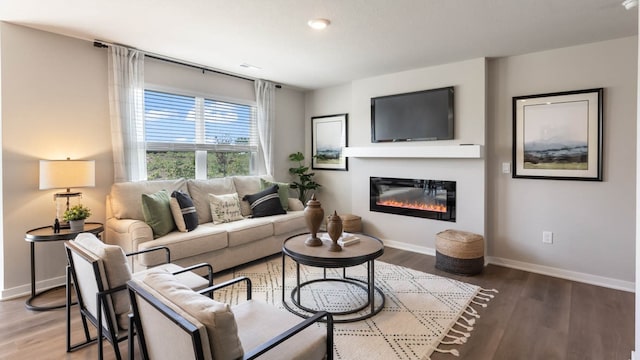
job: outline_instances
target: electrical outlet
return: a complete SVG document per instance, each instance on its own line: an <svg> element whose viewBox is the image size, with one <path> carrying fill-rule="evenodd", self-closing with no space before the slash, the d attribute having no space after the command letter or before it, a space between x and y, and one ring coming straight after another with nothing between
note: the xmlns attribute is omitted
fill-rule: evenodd
<svg viewBox="0 0 640 360"><path fill-rule="evenodd" d="M510 162L503 162L502 165L502 173L507 174L509 174L511 171L511 166Z"/></svg>
<svg viewBox="0 0 640 360"><path fill-rule="evenodd" d="M543 231L542 242L546 244L553 244L553 232L547 231Z"/></svg>

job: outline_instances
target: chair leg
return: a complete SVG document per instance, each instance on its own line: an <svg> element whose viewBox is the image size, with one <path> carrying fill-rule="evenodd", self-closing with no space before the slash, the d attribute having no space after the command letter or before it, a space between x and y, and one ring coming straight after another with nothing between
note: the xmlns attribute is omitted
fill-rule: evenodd
<svg viewBox="0 0 640 360"><path fill-rule="evenodd" d="M130 314L128 317L128 333L127 337L128 347L128 360L134 360L134 333L133 326L134 328L133 316Z"/></svg>
<svg viewBox="0 0 640 360"><path fill-rule="evenodd" d="M79 311L83 327L85 337L85 341L77 344L71 345L71 309L72 305L71 288L71 281L72 277L71 272L71 267L68 265L66 268L66 337L66 351L71 352L81 347L83 347L96 341L96 339L91 337L88 327L87 320L85 316L82 311Z"/></svg>
<svg viewBox="0 0 640 360"><path fill-rule="evenodd" d="M103 360L104 354L103 340L105 336L103 332L105 331L102 324L103 318L102 319L103 310L106 311L103 307L102 295L99 292L96 296L97 306L96 305L97 312L98 352L98 359ZM113 347L115 356L117 360L122 360L118 344L119 344L116 334L110 334L111 343Z"/></svg>

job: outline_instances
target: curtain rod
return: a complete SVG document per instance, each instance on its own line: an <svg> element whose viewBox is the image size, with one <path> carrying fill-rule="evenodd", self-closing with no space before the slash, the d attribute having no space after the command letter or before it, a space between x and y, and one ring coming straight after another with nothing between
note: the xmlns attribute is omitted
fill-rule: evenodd
<svg viewBox="0 0 640 360"><path fill-rule="evenodd" d="M203 72L207 71L240 79L253 82L257 79L242 76L231 73L225 72L208 67L187 62L168 57L153 53L142 51L145 55L147 57L158 60L175 64L198 69ZM115 44L94 40L93 45L99 48L107 48ZM274 86L277 88L281 88L281 85L277 84Z"/></svg>

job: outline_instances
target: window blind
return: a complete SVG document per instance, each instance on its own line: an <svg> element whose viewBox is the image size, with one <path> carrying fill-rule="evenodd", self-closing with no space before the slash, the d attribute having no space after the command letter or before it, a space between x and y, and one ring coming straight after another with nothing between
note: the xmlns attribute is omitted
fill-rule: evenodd
<svg viewBox="0 0 640 360"><path fill-rule="evenodd" d="M145 138L147 150L152 151L191 151L200 150L220 152L252 152L257 151L258 142L257 135L255 110L254 106L198 97L180 95L151 90L145 90Z"/></svg>

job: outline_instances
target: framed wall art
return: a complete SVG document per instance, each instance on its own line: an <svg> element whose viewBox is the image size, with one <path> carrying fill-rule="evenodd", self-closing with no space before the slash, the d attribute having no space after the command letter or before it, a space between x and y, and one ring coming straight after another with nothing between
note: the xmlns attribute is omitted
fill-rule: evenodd
<svg viewBox="0 0 640 360"><path fill-rule="evenodd" d="M312 117L312 169L333 170L339 170L348 171L348 160L344 155L344 149L347 145L348 114L337 114L324 116Z"/></svg>
<svg viewBox="0 0 640 360"><path fill-rule="evenodd" d="M524 96L513 97L513 178L603 181L602 171L603 113L602 105L603 88Z"/></svg>

